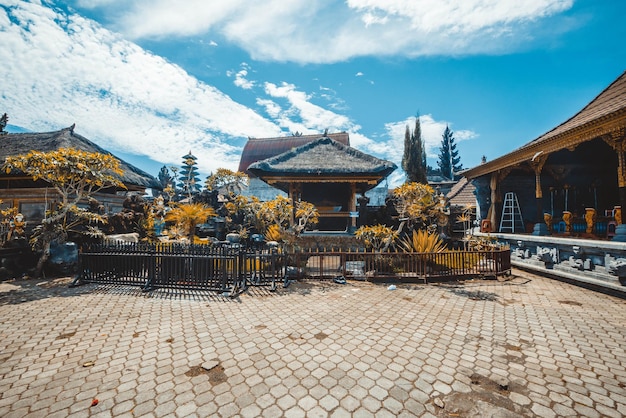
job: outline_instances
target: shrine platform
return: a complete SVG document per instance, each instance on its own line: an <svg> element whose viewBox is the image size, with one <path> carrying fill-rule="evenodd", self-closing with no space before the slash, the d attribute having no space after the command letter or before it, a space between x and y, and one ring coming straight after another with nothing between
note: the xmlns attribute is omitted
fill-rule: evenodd
<svg viewBox="0 0 626 418"><path fill-rule="evenodd" d="M489 237L503 243L508 243L511 249L511 263L516 267L533 271L542 274L605 292L626 297L626 243L602 239L592 239L575 236L555 235L543 236L524 234L494 233L486 233L474 232L475 236Z"/></svg>

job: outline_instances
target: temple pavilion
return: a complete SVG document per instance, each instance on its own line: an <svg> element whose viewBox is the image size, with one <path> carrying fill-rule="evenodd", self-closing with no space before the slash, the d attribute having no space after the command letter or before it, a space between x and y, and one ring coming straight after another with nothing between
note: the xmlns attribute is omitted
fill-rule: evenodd
<svg viewBox="0 0 626 418"><path fill-rule="evenodd" d="M396 164L369 155L349 146L349 138L347 133L298 136L279 138L250 139L244 149L239 170L247 173L252 177L251 184L255 178L260 179L275 190L284 192L294 201L306 201L315 205L320 214L318 227L320 231L345 231L356 227L359 222L359 213L363 213L367 199L364 194L378 185L397 168Z"/></svg>
<svg viewBox="0 0 626 418"><path fill-rule="evenodd" d="M483 231L523 233L532 232L536 235L561 234L584 236L588 238L612 238L623 221L621 210L626 204L626 72L624 72L585 107L569 119L525 145L507 154L468 170L462 174L475 185Z"/></svg>

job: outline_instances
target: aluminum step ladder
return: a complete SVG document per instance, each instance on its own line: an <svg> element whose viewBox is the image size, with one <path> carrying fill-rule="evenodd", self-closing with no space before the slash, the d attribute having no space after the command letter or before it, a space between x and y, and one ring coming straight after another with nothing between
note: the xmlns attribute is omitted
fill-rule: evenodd
<svg viewBox="0 0 626 418"><path fill-rule="evenodd" d="M500 225L499 232L508 232L512 233L525 231L524 224L517 196L514 192L507 192L505 195Z"/></svg>

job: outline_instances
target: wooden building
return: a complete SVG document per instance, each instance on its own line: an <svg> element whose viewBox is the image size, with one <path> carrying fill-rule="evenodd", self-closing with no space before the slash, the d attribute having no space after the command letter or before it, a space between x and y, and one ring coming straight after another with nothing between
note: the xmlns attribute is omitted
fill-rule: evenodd
<svg viewBox="0 0 626 418"><path fill-rule="evenodd" d="M17 207L19 212L22 213L30 226L38 224L44 217L46 210L50 210L58 199L56 192L49 184L42 180L33 181L32 177L14 172L8 173L0 171L0 199L3 207ZM8 156L21 155L33 150L41 152L47 152L56 150L60 148L73 148L88 152L95 152L113 155L84 137L75 133L73 126L58 131L39 133L3 133L0 137L0 161L4 161ZM103 205L107 213L115 213L122 210L122 204L128 193L144 194L146 188L152 188L161 189L161 185L154 177L134 166L120 159L120 163L123 173L120 179L126 188L110 188L102 190L93 196Z"/></svg>
<svg viewBox="0 0 626 418"><path fill-rule="evenodd" d="M336 140L331 135L315 138L291 137L284 139L287 144L301 142L301 145L290 148L279 154L259 160L248 165L241 165L240 170L245 167L247 172L271 186L283 191L294 201L302 200L315 204L320 214L319 231L342 231L357 226L358 205L362 205L362 212L367 199L363 198L357 201L357 195L364 197L366 192L375 187L397 168L395 164L366 154L349 146L348 134L334 134ZM267 140L268 148L279 149L284 147Z"/></svg>
<svg viewBox="0 0 626 418"><path fill-rule="evenodd" d="M290 136L263 138L250 138L243 148L238 171L245 173L249 176L249 187L243 194L256 197L263 201L271 200L280 195L287 197L287 193L268 184L247 169L251 164L283 153L308 143L323 136L319 134L311 135L304 135L299 134ZM348 133L340 132L325 135L345 145L350 146Z"/></svg>
<svg viewBox="0 0 626 418"><path fill-rule="evenodd" d="M512 206L506 202L506 196L515 197L524 224L522 232L532 232L538 235L546 233L562 233L600 237L612 236L616 224L622 223L621 210L626 204L626 72L624 72L592 101L571 118L520 148L507 154L468 170L462 174L475 185L484 230L510 232L502 229L502 223Z"/></svg>

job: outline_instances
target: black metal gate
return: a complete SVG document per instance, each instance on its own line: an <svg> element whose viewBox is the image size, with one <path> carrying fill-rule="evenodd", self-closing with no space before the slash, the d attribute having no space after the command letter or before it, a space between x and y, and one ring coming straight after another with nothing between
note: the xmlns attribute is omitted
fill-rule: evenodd
<svg viewBox="0 0 626 418"><path fill-rule="evenodd" d="M237 295L251 286L270 286L271 290L275 290L277 282L283 278L282 256L275 250L264 250L244 248L237 246L221 246L150 243L89 244L82 248L79 256L80 270L77 281L85 283L101 283L139 286L146 291L161 288L192 289L213 291Z"/></svg>

